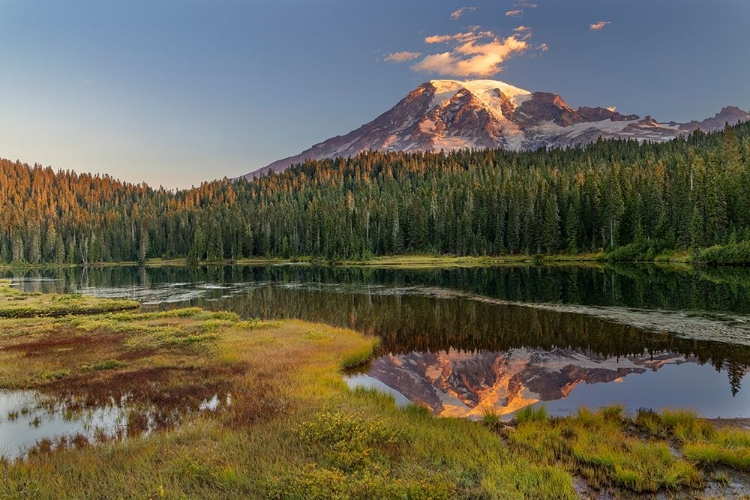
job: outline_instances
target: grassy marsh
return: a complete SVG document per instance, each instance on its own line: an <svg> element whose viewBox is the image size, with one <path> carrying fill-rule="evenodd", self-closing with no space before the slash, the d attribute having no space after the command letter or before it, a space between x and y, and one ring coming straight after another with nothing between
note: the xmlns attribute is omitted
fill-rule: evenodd
<svg viewBox="0 0 750 500"><path fill-rule="evenodd" d="M81 295L48 295L23 293L10 287L10 280L0 280L0 318L60 317L72 314L94 314L137 309L140 305L134 301L102 299Z"/></svg>
<svg viewBox="0 0 750 500"><path fill-rule="evenodd" d="M426 409L417 406L397 407L392 397L371 390L349 390L340 374L345 366L358 366L372 356L378 341L352 331L298 321L268 322L242 320L235 314L190 308L161 312L113 312L99 315L0 319L0 389L31 389L71 404L71 411L126 397L137 409L161 411L155 418L157 431L143 437L145 422L132 413L132 439L103 439L96 444L74 436L56 443L40 443L27 458L14 462L0 461L0 498L114 497L133 498L577 498L574 477L584 478L592 488L632 492L666 490L689 493L702 486L715 462L742 469L745 462L734 463L725 457L745 456L750 445L747 432L717 430L690 414L640 414L631 420L615 408L593 413L584 410L568 419L550 419L542 409L523 411L516 426L507 427L487 412L484 425L466 420L433 418ZM201 402L215 395L231 396L231 404L216 412L196 412ZM40 308L60 301L54 296L34 296ZM0 294L1 309L16 294Z"/></svg>

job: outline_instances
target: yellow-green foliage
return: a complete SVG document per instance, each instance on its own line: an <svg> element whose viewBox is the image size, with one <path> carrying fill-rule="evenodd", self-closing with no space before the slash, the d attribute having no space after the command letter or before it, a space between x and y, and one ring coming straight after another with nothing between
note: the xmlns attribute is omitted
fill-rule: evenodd
<svg viewBox="0 0 750 500"><path fill-rule="evenodd" d="M548 420L548 414L545 406L541 406L528 406L523 408L516 413L516 418L519 424L530 422L542 422Z"/></svg>
<svg viewBox="0 0 750 500"><path fill-rule="evenodd" d="M733 429L722 429L712 433L708 436L688 441L683 445L683 452L688 459L706 464L722 464L739 470L750 471L750 432Z"/></svg>
<svg viewBox="0 0 750 500"><path fill-rule="evenodd" d="M0 460L0 498L85 498L95 494L126 498L342 498L574 499L573 472L595 486L617 486L636 491L699 486L702 478L692 463L671 453L666 440L655 436L646 441L627 432L635 423L624 417L621 408L609 408L596 413L583 410L573 418L551 419L543 408L521 411L517 429L500 431L500 420L488 415L485 426L468 420L434 418L428 409L415 405L396 407L393 397L371 390L349 391L341 375L342 367L365 363L377 348L377 342L351 331L296 321L274 322L244 321L232 313L212 313L193 308L153 313L114 313L87 317L0 319L0 388L33 388L50 398L71 396L79 405L90 399L110 400L113 393L128 396L131 406L128 431L134 438L89 443L83 438L39 443L27 460L13 463ZM643 415L636 418L643 425L651 418L657 431L682 445L687 459L747 468L748 434L726 431L706 432L701 421L688 414ZM149 420L137 412L139 402L151 411L163 408L166 416L193 407L213 395L231 394L231 405L216 412L186 412L182 424L168 432L154 432L146 438L139 438L137 422Z"/></svg>
<svg viewBox="0 0 750 500"><path fill-rule="evenodd" d="M4 280L0 282L0 318L58 317L70 314L94 314L113 311L119 311L137 309L139 305L136 301L108 299L100 299L83 295L44 295L36 293L23 293L10 287L10 283Z"/></svg>
<svg viewBox="0 0 750 500"><path fill-rule="evenodd" d="M508 434L511 443L520 449L532 452L538 459L548 463L562 463L577 469L588 482L596 486L614 485L639 492L701 486L701 476L692 464L673 456L667 442L645 441L626 435L622 423L622 409L607 408L595 413L582 408L576 416L564 419L519 421L518 429Z"/></svg>
<svg viewBox="0 0 750 500"><path fill-rule="evenodd" d="M712 425L704 420L698 418L696 413L688 410L664 410L661 415L665 428L677 439L683 443L695 440L710 439L715 435L715 431Z"/></svg>
<svg viewBox="0 0 750 500"><path fill-rule="evenodd" d="M704 464L722 464L740 470L750 470L750 432L733 429L722 429L717 431L710 423L697 417L694 412L683 410L665 410L661 415L649 410L640 410L635 422L644 430L654 436L673 439L682 446L682 451L687 459Z"/></svg>
<svg viewBox="0 0 750 500"><path fill-rule="evenodd" d="M379 349L380 345L379 339L375 339L371 344L366 346L359 350L348 354L342 361L341 365L344 370L358 367L365 364L373 357L374 353Z"/></svg>
<svg viewBox="0 0 750 500"><path fill-rule="evenodd" d="M303 468L281 477L270 485L271 496L282 498L330 498L340 495L345 498L385 498L397 496L404 493L423 498L446 498L450 490L446 484L435 483L429 484L400 479L390 480L389 464L400 459L405 443L405 438L399 430L361 414L325 411L315 415L312 419L295 426L292 430L304 446L308 461Z"/></svg>
<svg viewBox="0 0 750 500"><path fill-rule="evenodd" d="M571 255L561 254L540 256L522 255L505 255L497 257L481 256L426 255L403 255L381 256L363 260L337 262L336 265L361 267L388 268L423 269L435 268L509 266L528 265L535 262L540 262L550 265L587 262L592 263L604 261L607 255L603 253L583 254Z"/></svg>

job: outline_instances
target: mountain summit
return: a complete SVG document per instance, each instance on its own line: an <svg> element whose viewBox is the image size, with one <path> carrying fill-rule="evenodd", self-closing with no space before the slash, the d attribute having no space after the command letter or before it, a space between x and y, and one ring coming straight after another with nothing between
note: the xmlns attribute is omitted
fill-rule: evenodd
<svg viewBox="0 0 750 500"><path fill-rule="evenodd" d="M686 124L658 122L649 116L623 115L611 108L589 107L571 108L559 95L546 92L530 92L496 80L457 81L453 80L431 80L420 85L391 109L370 122L347 134L326 140L297 155L280 160L246 176L250 178L269 169L280 171L292 165L309 160L352 156L367 150L396 151L435 151L468 148L500 148L512 150L529 150L586 144L601 138L621 138L645 141L665 141L698 129L708 132L723 128L726 122L733 123L750 120L750 114L734 107L726 107L717 115L701 122L693 121Z"/></svg>

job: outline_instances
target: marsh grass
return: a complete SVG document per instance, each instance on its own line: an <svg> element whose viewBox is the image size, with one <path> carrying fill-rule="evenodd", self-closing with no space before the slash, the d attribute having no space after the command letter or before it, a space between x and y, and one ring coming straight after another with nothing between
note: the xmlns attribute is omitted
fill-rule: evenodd
<svg viewBox="0 0 750 500"><path fill-rule="evenodd" d="M107 312L133 310L140 307L137 302L125 300L102 299L81 295L57 295L53 296L36 293L23 293L11 287L9 280L0 280L0 318L62 317L71 314L98 314Z"/></svg>
<svg viewBox="0 0 750 500"><path fill-rule="evenodd" d="M364 346L364 347L345 356L341 363L342 370L350 370L365 365L371 360L380 347L380 343L379 339L375 339L368 345Z"/></svg>
<svg viewBox="0 0 750 500"><path fill-rule="evenodd" d="M502 426L502 422L499 414L493 407L489 407L484 409L482 417L482 423L489 428L493 430L499 430Z"/></svg>
<svg viewBox="0 0 750 500"><path fill-rule="evenodd" d="M161 312L117 312L85 317L0 319L0 388L36 389L51 401L64 402L71 415L114 401L128 401L128 425L121 435L69 436L39 442L23 461L0 460L0 498L87 498L94 492L118 498L358 498L577 499L573 484L574 472L595 486L615 486L635 491L652 491L701 485L700 472L688 461L671 454L667 440L655 436L640 440L627 431L638 426L615 407L595 413L584 410L572 418L550 418L543 406L520 411L516 430L500 425L496 415L486 413L484 425L460 419L434 418L428 408L413 404L398 408L392 396L366 389L348 390L340 370L366 363L379 347L377 341L347 330L295 321L273 322L242 320L232 313L214 313L192 308ZM684 452L700 461L731 461L707 444L726 450L746 449L746 436L730 433L705 434L688 415L658 415L656 430L672 435L684 428L685 439L703 436L703 441L685 441ZM216 395L223 400L231 393L231 404L215 412L197 410L201 403Z"/></svg>
<svg viewBox="0 0 750 500"><path fill-rule="evenodd" d="M701 473L692 464L674 455L666 441L642 440L627 434L627 426L620 407L603 409L597 412L581 409L576 416L563 419L553 419L549 420L519 419L518 430L508 434L510 444L520 450L530 451L541 461L559 464L575 470L590 484L596 487L613 486L639 492L655 492L661 489L676 490L687 487L696 488L702 485Z"/></svg>
<svg viewBox="0 0 750 500"><path fill-rule="evenodd" d="M650 410L639 410L636 420L636 425L653 437L669 439L679 446L687 459L704 465L724 465L741 471L750 471L750 432L728 428L717 429L709 422L698 417L696 413L688 410L665 410L660 415Z"/></svg>
<svg viewBox="0 0 750 500"><path fill-rule="evenodd" d="M523 408L516 413L516 418L519 424L522 424L530 422L545 422L549 418L546 406L540 405L538 406L528 406Z"/></svg>

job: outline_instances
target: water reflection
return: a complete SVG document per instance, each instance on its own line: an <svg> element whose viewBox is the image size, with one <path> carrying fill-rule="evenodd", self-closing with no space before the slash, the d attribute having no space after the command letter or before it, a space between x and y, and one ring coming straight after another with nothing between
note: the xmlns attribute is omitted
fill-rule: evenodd
<svg viewBox="0 0 750 500"><path fill-rule="evenodd" d="M127 430L127 414L122 406L113 402L82 412L71 412L67 405L33 391L1 391L0 396L0 456L13 459L23 456L35 446L42 448L74 445L81 446L91 441L110 439L122 434Z"/></svg>
<svg viewBox="0 0 750 500"><path fill-rule="evenodd" d="M16 277L28 291L80 292L137 299L154 308L168 308L178 304L232 310L246 317L303 319L352 328L382 337L384 356L373 362L370 372L358 381L390 388L403 397L429 405L436 414L480 416L489 404L503 415L544 400L553 411L565 411L583 404L596 406L620 401L632 409L668 405L697 408L706 415L750 417L750 408L738 394L750 363L750 269L703 269L685 271L649 266L487 268L413 271L373 269L317 268L295 266L235 267L197 268L110 268L90 270L87 275L74 269L33 273Z"/></svg>
<svg viewBox="0 0 750 500"><path fill-rule="evenodd" d="M633 412L639 408L690 407L709 417L750 415L750 400L735 397L727 390L715 390L725 384L725 377L707 365L702 365L697 358L668 353L618 358L605 358L571 350L514 349L506 352L462 352L455 350L428 353L390 354L374 361L366 377L360 376L349 380L350 386L372 386L376 382L392 390L397 399L401 397L428 407L438 416L481 418L488 410L500 416L507 416L527 406L543 402L553 414L567 414L582 406L598 407L616 404L625 406L627 411Z"/></svg>
<svg viewBox="0 0 750 500"><path fill-rule="evenodd" d="M169 408L144 405L127 395L102 401L87 401L89 394L67 395L45 394L36 391L16 390L12 391L0 391L0 457L14 460L26 456L30 453L43 453L60 448L81 447L100 442L129 437L141 437L156 431L172 428L180 424L187 415L197 410L201 412L214 412L231 406L231 395L221 396L217 394L202 400L197 409L186 406Z"/></svg>
<svg viewBox="0 0 750 500"><path fill-rule="evenodd" d="M232 287L239 283L273 282L280 283L381 285L392 288L425 287L447 288L507 301L578 304L596 306L618 306L630 308L750 313L750 268L718 268L680 269L647 265L633 265L475 268L406 270L361 268L315 267L286 265L261 267L247 266L212 266L195 269L176 267L149 268L129 267L92 268L85 271L79 268L0 272L0 277L25 280L24 288L30 291L51 291L69 293L111 287L137 294L139 289L148 289L166 284L199 283Z"/></svg>

